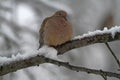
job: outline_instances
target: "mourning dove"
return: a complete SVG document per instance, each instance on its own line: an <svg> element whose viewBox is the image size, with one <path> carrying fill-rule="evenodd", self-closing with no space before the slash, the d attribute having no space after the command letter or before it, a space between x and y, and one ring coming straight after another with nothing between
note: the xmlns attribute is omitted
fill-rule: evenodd
<svg viewBox="0 0 120 80"><path fill-rule="evenodd" d="M40 43L39 48L41 48L44 44L50 46L55 46L60 45L64 43L72 38L73 30L72 32L72 27L70 23L66 18L67 17L67 13L65 11L61 10L59 11L58 11L50 17L48 17L45 19L44 20L39 31L40 36L39 43Z"/></svg>

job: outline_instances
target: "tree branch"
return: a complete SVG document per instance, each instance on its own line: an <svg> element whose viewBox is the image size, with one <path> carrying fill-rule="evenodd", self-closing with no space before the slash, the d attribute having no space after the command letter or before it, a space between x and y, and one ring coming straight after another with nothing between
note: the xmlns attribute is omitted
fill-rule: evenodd
<svg viewBox="0 0 120 80"><path fill-rule="evenodd" d="M102 76L115 77L120 79L120 74L111 72L104 71L100 70L90 69L83 67L79 67L71 65L69 63L57 61L52 59L46 58L42 56L37 55L35 56L34 54L34 57L30 57L26 59L22 59L15 61L7 62L0 66L0 76L4 75L8 73L13 72L20 69L26 68L28 67L37 65L45 63L50 63L55 64L59 66L63 66L69 69L77 71L81 71L94 74L100 75ZM118 40L120 40L120 32L118 32L112 31L115 32L114 37L113 39L113 33L111 32L107 33L109 32L105 33L99 34L98 33L93 35L83 36L80 38L74 39L65 43L65 44L60 45L56 47L55 47L58 51L58 55L63 54L68 51L72 49L81 47L86 46L92 44L98 43L102 43ZM119 28L120 30L120 27Z"/></svg>
<svg viewBox="0 0 120 80"><path fill-rule="evenodd" d="M32 57L28 59L17 61L11 62L10 64L6 64L0 67L0 76L4 75L8 73L13 72L20 69L25 68L32 66L33 66L45 63L51 63L59 66L63 66L69 69L79 72L80 71L94 74L104 76L112 77L119 78L120 80L120 74L111 72L109 72L101 70L90 69L83 67L79 67L71 65L67 62L62 62L47 58L46 57L37 55L38 56Z"/></svg>
<svg viewBox="0 0 120 80"><path fill-rule="evenodd" d="M115 38L113 38L111 33L97 34L92 36L84 37L80 39L77 39L69 41L63 44L56 47L55 47L57 50L59 55L62 54L63 54L68 51L73 49L82 47L97 43L104 43L113 41L120 40L120 32L117 32L114 37Z"/></svg>
<svg viewBox="0 0 120 80"><path fill-rule="evenodd" d="M115 54L112 50L107 42L105 43L108 48L110 51L112 55L117 63L120 69L120 62L116 55Z"/></svg>

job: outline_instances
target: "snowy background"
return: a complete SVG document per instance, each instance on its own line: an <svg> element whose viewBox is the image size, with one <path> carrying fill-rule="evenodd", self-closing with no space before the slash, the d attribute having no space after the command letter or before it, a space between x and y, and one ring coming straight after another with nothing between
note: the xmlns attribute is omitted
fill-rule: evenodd
<svg viewBox="0 0 120 80"><path fill-rule="evenodd" d="M111 14L114 16L115 25L120 25L120 13L119 15L120 9L120 5L119 7L120 1L118 0L0 0L0 56L3 56L10 57L14 54L15 55L19 53L20 54L29 54L33 52L38 48L39 36L39 32L40 26L42 22L45 17L50 16L55 12L62 9L68 12L70 21L72 22L74 32L74 36L81 35L88 32L89 31L93 31L99 29L101 29L105 26L101 26L101 23L106 15ZM55 65L46 63L47 64L43 64L38 67L38 66L31 67L14 72L0 77L0 80L23 80L21 79L28 80L104 80L101 76L89 74L82 72L78 72L72 71L63 67L59 67ZM117 71L118 67L113 57L110 53L105 44L96 44L92 45L76 49L73 50L68 53L57 57L62 60L67 61L74 65L81 66L94 69L102 69L108 71ZM118 58L120 58L119 52L120 42L117 41L109 43L113 51L114 51ZM109 78L109 80L118 80L114 78L113 78Z"/></svg>

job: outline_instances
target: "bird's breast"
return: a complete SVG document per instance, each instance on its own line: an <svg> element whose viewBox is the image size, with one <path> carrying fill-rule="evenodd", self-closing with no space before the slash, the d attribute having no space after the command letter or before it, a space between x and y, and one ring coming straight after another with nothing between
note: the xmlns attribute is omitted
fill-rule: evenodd
<svg viewBox="0 0 120 80"><path fill-rule="evenodd" d="M44 35L45 35L44 38L45 43L47 43L49 45L55 45L53 46L59 45L71 39L72 35L72 29L70 24L63 18L53 18L47 21L45 26Z"/></svg>

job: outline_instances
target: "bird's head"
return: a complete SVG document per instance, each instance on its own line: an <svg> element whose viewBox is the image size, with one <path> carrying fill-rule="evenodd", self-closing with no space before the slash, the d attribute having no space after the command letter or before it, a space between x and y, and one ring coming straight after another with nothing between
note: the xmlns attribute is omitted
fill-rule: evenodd
<svg viewBox="0 0 120 80"><path fill-rule="evenodd" d="M66 12L62 10L58 11L53 15L55 16L59 16L66 17L67 16L67 12Z"/></svg>

